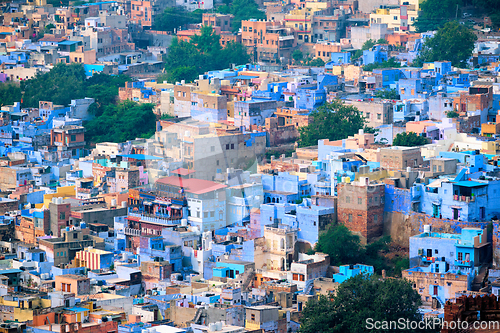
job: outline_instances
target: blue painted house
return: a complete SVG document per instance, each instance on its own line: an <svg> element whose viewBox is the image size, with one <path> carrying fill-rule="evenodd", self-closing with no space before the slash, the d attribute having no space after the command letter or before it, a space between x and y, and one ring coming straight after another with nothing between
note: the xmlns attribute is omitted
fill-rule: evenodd
<svg viewBox="0 0 500 333"><path fill-rule="evenodd" d="M336 282L341 283L349 279L350 278L360 274L372 275L374 272L374 267L372 266L361 264L358 264L354 265L345 265L339 266L339 273L333 274L333 281Z"/></svg>

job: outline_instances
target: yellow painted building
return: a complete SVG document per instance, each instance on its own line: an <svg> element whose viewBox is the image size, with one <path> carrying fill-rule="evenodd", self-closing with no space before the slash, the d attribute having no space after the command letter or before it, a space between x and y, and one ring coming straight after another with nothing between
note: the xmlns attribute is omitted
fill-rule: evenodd
<svg viewBox="0 0 500 333"><path fill-rule="evenodd" d="M400 0L400 5L377 9L375 12L370 14L370 22L373 24L387 24L389 29L392 29L396 32L415 31L415 27L413 25L418 16L419 6L419 0Z"/></svg>
<svg viewBox="0 0 500 333"><path fill-rule="evenodd" d="M307 43L312 43L316 42L313 38L313 21L314 15L318 15L322 13L322 11L327 10L331 6L331 2L311 2L307 1L309 2L305 2L305 7L303 8L292 10L289 14L285 15L285 26L294 29L297 33L297 40L298 44Z"/></svg>
<svg viewBox="0 0 500 333"><path fill-rule="evenodd" d="M285 15L285 26L289 28L293 28L297 34L297 44L309 43L313 42L312 35L313 37L313 10L310 8L303 8L299 9L292 10L289 14Z"/></svg>
<svg viewBox="0 0 500 333"><path fill-rule="evenodd" d="M48 209L49 205L53 198L63 198L63 199L72 197L76 196L75 186L66 186L64 187L58 187L56 193L45 194L44 196L44 200L43 204L37 204L36 203L35 208L43 208Z"/></svg>
<svg viewBox="0 0 500 333"><path fill-rule="evenodd" d="M4 295L3 297L0 297L0 304L4 309L0 317L3 321L8 320L16 320L22 322L33 320L33 314L36 309L50 308L52 302L48 299L43 299L39 297L34 296L22 297L15 301L6 300Z"/></svg>

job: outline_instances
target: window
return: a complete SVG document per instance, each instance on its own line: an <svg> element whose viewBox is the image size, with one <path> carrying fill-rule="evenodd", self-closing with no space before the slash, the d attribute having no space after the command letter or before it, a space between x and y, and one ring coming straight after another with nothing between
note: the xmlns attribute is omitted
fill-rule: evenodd
<svg viewBox="0 0 500 333"><path fill-rule="evenodd" d="M65 219L65 212L60 212L59 217L60 221L61 220Z"/></svg>
<svg viewBox="0 0 500 333"><path fill-rule="evenodd" d="M78 237L78 235L75 231L73 234L73 239L77 239Z"/></svg>
<svg viewBox="0 0 500 333"><path fill-rule="evenodd" d="M229 146L230 148L229 144L226 144L226 150L229 150Z"/></svg>
<svg viewBox="0 0 500 333"><path fill-rule="evenodd" d="M251 320L254 321L255 321L255 314L251 314Z"/></svg>
<svg viewBox="0 0 500 333"><path fill-rule="evenodd" d="M436 248L434 251L435 254L438 254L438 250Z"/></svg>
<svg viewBox="0 0 500 333"><path fill-rule="evenodd" d="M211 211L210 213L210 217L214 217L214 211Z"/></svg>
<svg viewBox="0 0 500 333"><path fill-rule="evenodd" d="M394 20L397 20L399 18L396 16L394 16Z"/></svg>
<svg viewBox="0 0 500 333"><path fill-rule="evenodd" d="M360 204L360 206L363 202L361 197L358 197L358 204Z"/></svg>
<svg viewBox="0 0 500 333"><path fill-rule="evenodd" d="M70 142L76 141L76 135L71 135L70 141L72 141Z"/></svg>
<svg viewBox="0 0 500 333"><path fill-rule="evenodd" d="M381 115L379 112L377 115L377 120L381 120Z"/></svg>
<svg viewBox="0 0 500 333"><path fill-rule="evenodd" d="M458 255L458 260L461 261L463 260L463 253L462 252L458 252L457 257Z"/></svg>
<svg viewBox="0 0 500 333"><path fill-rule="evenodd" d="M348 221L351 222L353 221L353 217L352 214L349 214L348 217Z"/></svg>
<svg viewBox="0 0 500 333"><path fill-rule="evenodd" d="M374 221L375 223L378 222L378 215L374 215Z"/></svg>
<svg viewBox="0 0 500 333"><path fill-rule="evenodd" d="M350 197L348 196L344 197L346 198L346 203L350 203Z"/></svg>
<svg viewBox="0 0 500 333"><path fill-rule="evenodd" d="M211 152L214 152L215 150L215 146L211 146Z"/></svg>
<svg viewBox="0 0 500 333"><path fill-rule="evenodd" d="M204 212L203 214L204 216L202 217L207 218L208 218L208 212Z"/></svg>
<svg viewBox="0 0 500 333"><path fill-rule="evenodd" d="M231 149L234 149L234 144L231 144Z"/></svg>

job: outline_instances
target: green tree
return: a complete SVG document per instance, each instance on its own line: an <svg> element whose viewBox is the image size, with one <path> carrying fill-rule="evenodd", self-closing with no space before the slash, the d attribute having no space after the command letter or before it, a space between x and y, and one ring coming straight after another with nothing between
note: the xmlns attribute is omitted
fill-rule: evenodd
<svg viewBox="0 0 500 333"><path fill-rule="evenodd" d="M395 58L391 58L381 63L375 62L377 63L373 63L366 65L363 66L363 71L373 71L374 69L383 68L400 68L401 66L400 62L396 61L396 59Z"/></svg>
<svg viewBox="0 0 500 333"><path fill-rule="evenodd" d="M299 63L303 60L304 56L302 51L298 49L297 49L293 51L291 56L294 61L294 63Z"/></svg>
<svg viewBox="0 0 500 333"><path fill-rule="evenodd" d="M307 62L307 65L313 67L322 67L326 64L325 63L321 58L316 58Z"/></svg>
<svg viewBox="0 0 500 333"><path fill-rule="evenodd" d="M371 49L372 47L376 45L376 42L371 39L367 40L363 45L361 51L362 49L362 51Z"/></svg>
<svg viewBox="0 0 500 333"><path fill-rule="evenodd" d="M438 30L434 37L427 39L419 56L416 60L417 65L420 65L425 62L444 61L451 61L453 66L464 68L467 64L467 60L471 57L475 42L477 38L473 31L469 28L454 21L446 23L443 27Z"/></svg>
<svg viewBox="0 0 500 333"><path fill-rule="evenodd" d="M352 60L354 60L358 59L363 55L363 51L361 50L356 50L352 52Z"/></svg>
<svg viewBox="0 0 500 333"><path fill-rule="evenodd" d="M260 10L257 4L254 0L227 0L224 5L218 7L218 12L225 14L231 14L234 16L231 22L233 32L237 32L241 27L241 21L246 20L255 19L259 20L262 19L266 19L266 15L264 11Z"/></svg>
<svg viewBox="0 0 500 333"><path fill-rule="evenodd" d="M357 108L351 105L347 105L339 100L335 100L329 103L326 103L311 112L312 120L309 125L299 129L300 134L299 143L300 147L317 145L320 139L338 140L347 138L349 136L358 133L359 129L363 128L365 122L364 118Z"/></svg>
<svg viewBox="0 0 500 333"><path fill-rule="evenodd" d="M393 141L393 145L396 146L404 146L408 147L421 146L427 144L428 142L427 138L420 136L413 132L405 132L397 134Z"/></svg>
<svg viewBox="0 0 500 333"><path fill-rule="evenodd" d="M132 80L128 75L119 75L113 76L101 73L97 73L85 81L86 89L85 97L90 97L96 99L91 112L96 116L100 116L103 111L103 106L110 104L114 104L117 100L119 89L119 87L124 87L126 82Z"/></svg>
<svg viewBox="0 0 500 333"><path fill-rule="evenodd" d="M447 117L450 118L457 118L459 117L459 113L458 112L453 110L454 111L450 111L446 113Z"/></svg>
<svg viewBox="0 0 500 333"><path fill-rule="evenodd" d="M321 234L316 245L315 250L329 255L331 264L333 265L356 264L362 259L362 245L361 247L359 236L352 234L346 226L339 224L340 225L330 226L327 231Z"/></svg>
<svg viewBox="0 0 500 333"><path fill-rule="evenodd" d="M215 57L218 59L219 63L217 67L222 68L226 68L233 64L238 65L245 64L250 62L250 56L247 51L246 47L243 44L231 41L227 43L223 49L220 52L218 57Z"/></svg>
<svg viewBox="0 0 500 333"><path fill-rule="evenodd" d="M198 78L198 74L199 72L196 68L195 66L181 66L172 69L168 71L168 81L173 83L178 82L184 80L187 82L192 82L196 79Z"/></svg>
<svg viewBox="0 0 500 333"><path fill-rule="evenodd" d="M22 94L22 93L21 89L19 85L15 83L0 83L0 107L6 105L11 105L15 102L21 102Z"/></svg>
<svg viewBox="0 0 500 333"><path fill-rule="evenodd" d="M457 9L457 5L461 6L463 2L462 0L425 0L420 3L420 13L414 24L418 32L423 32L436 30L444 26L449 21L459 17L460 13Z"/></svg>
<svg viewBox="0 0 500 333"><path fill-rule="evenodd" d="M160 74L156 77L156 81L159 83L163 83L164 81L168 81L169 79L168 74L166 73L162 73Z"/></svg>
<svg viewBox="0 0 500 333"><path fill-rule="evenodd" d="M187 11L184 7L178 6L176 7L170 7L166 8L163 12L156 16L153 25L153 29L161 31L168 31L172 32L176 29L182 28L188 25L188 24L201 23L202 21L201 13L199 11L191 12Z"/></svg>
<svg viewBox="0 0 500 333"><path fill-rule="evenodd" d="M21 88L24 92L23 103L23 107L38 107L38 101L51 101L55 104L60 105L69 105L72 99L79 99L85 97L86 87L85 83L86 75L82 65L77 63L73 63L69 65L59 63L52 68L49 72L43 73L39 73L32 79L21 82Z"/></svg>
<svg viewBox="0 0 500 333"><path fill-rule="evenodd" d="M202 26L199 34L197 34L191 37L190 43L196 46L196 47L201 54L213 55L217 53L221 50L220 40L220 36L215 32L211 26Z"/></svg>
<svg viewBox="0 0 500 333"><path fill-rule="evenodd" d="M379 132L379 129L374 128L369 126L365 126L363 130L364 133L371 134L375 134Z"/></svg>
<svg viewBox="0 0 500 333"><path fill-rule="evenodd" d="M166 76L169 82L174 82L182 80L193 81L198 75L210 70L218 70L230 67L231 64L239 65L247 63L250 58L244 46L240 43L228 42L223 49L219 42L221 37L216 34L210 26L202 27L200 35L193 36L189 42L180 41L176 38L174 38L170 47L166 63L165 69L167 73Z"/></svg>
<svg viewBox="0 0 500 333"><path fill-rule="evenodd" d="M423 320L418 308L421 304L421 298L408 281L400 279L380 279L374 276L368 276L360 274L340 284L335 297L331 298L321 295L318 300L314 298L308 302L302 312L300 333L341 333L345 332L358 333L370 331L370 324L376 321L381 322L399 321L401 317L405 320L418 322ZM373 330L379 332L397 332L398 330L381 329ZM438 332L437 328L434 332Z"/></svg>
<svg viewBox="0 0 500 333"><path fill-rule="evenodd" d="M125 101L118 104L109 104L103 107L103 114L85 123L86 131L86 140L91 143L95 143L107 141L114 142L122 142L140 137L148 138L155 134L156 122L156 117L153 112L154 104L140 104L130 101Z"/></svg>
<svg viewBox="0 0 500 333"><path fill-rule="evenodd" d="M381 38L375 42L377 43L375 44L388 44L388 41L386 39L382 38Z"/></svg>
<svg viewBox="0 0 500 333"><path fill-rule="evenodd" d="M398 100L400 99L400 98L399 94L398 94L396 89L384 89L382 90L377 90L374 95L375 98Z"/></svg>
<svg viewBox="0 0 500 333"><path fill-rule="evenodd" d="M50 33L51 29L54 29L55 27L55 25L51 23L47 25L44 28L44 30L46 33Z"/></svg>

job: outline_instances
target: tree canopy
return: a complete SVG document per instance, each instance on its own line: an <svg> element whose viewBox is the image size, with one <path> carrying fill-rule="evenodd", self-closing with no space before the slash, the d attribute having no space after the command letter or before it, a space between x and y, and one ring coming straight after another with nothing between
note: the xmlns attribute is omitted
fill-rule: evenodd
<svg viewBox="0 0 500 333"><path fill-rule="evenodd" d="M463 4L463 0L425 0L420 3L420 13L414 24L418 32L423 32L436 30L443 27L449 21L460 18L462 14L457 8Z"/></svg>
<svg viewBox="0 0 500 333"><path fill-rule="evenodd" d="M116 104L119 88L124 86L126 81L131 81L130 77L123 75L114 76L100 73L87 78L82 65L77 63L68 65L60 63L48 72L42 74L38 74L30 80L22 81L19 90L24 89L23 102L23 107L38 107L39 101L51 101L55 104L62 105L69 105L72 99L79 99L87 97L94 98L95 102L89 108L89 112L96 117L84 123L86 130L86 141L93 143L105 141L121 142L139 137L149 137L153 135L155 130L156 116L152 111L154 106L150 104L139 104L128 101ZM0 99L3 89L9 89L10 85L0 85ZM11 95L15 96L20 92L12 88L16 92ZM20 100L20 93L14 100Z"/></svg>
<svg viewBox="0 0 500 333"><path fill-rule="evenodd" d="M257 4L254 0L228 0L223 2L226 3L218 7L218 12L224 14L231 14L234 16L231 22L233 32L237 32L241 27L241 21L245 20L254 19L266 19L266 15L264 11L260 10Z"/></svg>
<svg viewBox="0 0 500 333"><path fill-rule="evenodd" d="M400 96L398 93L396 89L382 89L384 90L379 90L375 91L374 97L384 99L400 100Z"/></svg>
<svg viewBox="0 0 500 333"><path fill-rule="evenodd" d="M362 248L359 236L352 234L346 226L339 224L341 225L332 226L324 233L320 234L318 241L316 244L316 250L329 255L331 264L337 266L347 264L354 264L359 263L362 258L360 256Z"/></svg>
<svg viewBox="0 0 500 333"><path fill-rule="evenodd" d="M428 142L427 138L420 136L413 132L405 132L401 133L398 133L394 139L393 141L393 145L396 146L404 146L408 147L421 146L427 144Z"/></svg>
<svg viewBox="0 0 500 333"><path fill-rule="evenodd" d="M115 142L122 142L140 137L148 138L154 135L156 121L156 117L153 112L154 104L140 104L130 101L126 101L116 104L108 104L103 107L103 113L99 116L85 123L86 133L86 139L88 142L95 143L108 141Z"/></svg>
<svg viewBox="0 0 500 333"><path fill-rule="evenodd" d="M356 107L344 104L341 100L335 100L326 103L311 112L312 120L309 125L299 129L300 136L299 143L300 147L317 145L320 139L338 140L347 138L348 136L353 135L363 128L365 123L365 119Z"/></svg>
<svg viewBox="0 0 500 333"><path fill-rule="evenodd" d="M0 83L0 107L6 105L11 105L15 102L20 102L22 97L21 93L21 89L19 85L15 83Z"/></svg>
<svg viewBox="0 0 500 333"><path fill-rule="evenodd" d="M298 63L302 61L304 57L304 55L302 51L298 49L297 49L293 51L291 55L295 63Z"/></svg>
<svg viewBox="0 0 500 333"><path fill-rule="evenodd" d="M316 67L322 67L326 64L325 63L321 58L315 58L307 62L307 66Z"/></svg>
<svg viewBox="0 0 500 333"><path fill-rule="evenodd" d="M425 62L444 61L451 61L453 66L464 68L467 64L467 60L471 57L475 42L477 38L473 31L469 28L455 21L445 23L443 27L438 30L434 37L428 38L425 42L422 50L416 60L416 64L419 66Z"/></svg>
<svg viewBox="0 0 500 333"><path fill-rule="evenodd" d="M375 328L370 326L376 321L383 322L397 321L401 318L411 321L420 322L421 318L418 308L421 304L420 295L415 291L407 280L395 279L378 279L377 277L360 274L340 284L336 294L333 298L322 295L318 299L314 298L308 302L302 312L300 333L335 333L339 332L363 333ZM375 332L394 332L399 331L380 328Z"/></svg>
<svg viewBox="0 0 500 333"><path fill-rule="evenodd" d="M86 75L82 65L77 63L73 63L69 65L59 63L52 68L49 72L44 73L38 72L36 76L31 79L25 81L21 81L21 88L24 92L23 101L23 107L38 107L38 101L51 101L55 104L60 105L69 105L72 99L78 99L86 97L85 95L86 89L85 85Z"/></svg>
<svg viewBox="0 0 500 333"><path fill-rule="evenodd" d="M172 32L177 29L187 26L189 24L201 23L203 11L199 9L192 12L188 11L182 6L177 6L175 7L170 7L166 8L163 12L156 16L153 25L153 29L161 31L168 31Z"/></svg>
<svg viewBox="0 0 500 333"><path fill-rule="evenodd" d="M241 65L250 61L250 57L247 52L245 47L240 43L228 42L223 49L220 44L220 36L213 31L212 27L208 26L202 26L200 35L194 35L189 42L180 41L175 37L170 47L166 64L167 78L168 82L174 82L182 80L192 81L202 74L209 70L218 70L230 67L231 64Z"/></svg>
<svg viewBox="0 0 500 333"><path fill-rule="evenodd" d="M380 63L378 62L373 63L366 65L363 66L363 71L373 71L374 69L383 68L400 68L401 66L400 62L396 61L396 59L394 58L389 58L388 60Z"/></svg>
<svg viewBox="0 0 500 333"><path fill-rule="evenodd" d="M352 233L346 226L340 224L331 226L323 233L320 235L315 247L315 251L328 254L332 265L360 264L364 264L373 266L376 273L381 273L384 269L388 275L395 276L400 276L402 269L408 268L409 263L406 252L401 252L392 242L390 236L385 236L365 246L361 245L359 236Z"/></svg>

